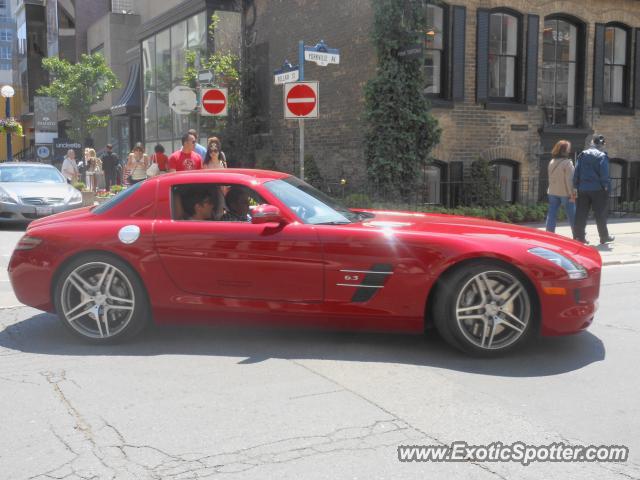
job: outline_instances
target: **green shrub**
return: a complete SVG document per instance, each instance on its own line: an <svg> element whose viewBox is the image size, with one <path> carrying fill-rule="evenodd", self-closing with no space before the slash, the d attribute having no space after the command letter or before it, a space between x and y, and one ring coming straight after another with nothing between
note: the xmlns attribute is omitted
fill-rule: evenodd
<svg viewBox="0 0 640 480"><path fill-rule="evenodd" d="M84 191L86 190L86 186L85 183L81 182L75 182L71 185L75 188L80 191Z"/></svg>
<svg viewBox="0 0 640 480"><path fill-rule="evenodd" d="M346 196L344 200L345 205L350 208L360 208L367 209L372 207L372 202L368 195L360 193L354 193Z"/></svg>
<svg viewBox="0 0 640 480"><path fill-rule="evenodd" d="M112 185L110 188L110 192L116 194L122 191L125 188L121 185Z"/></svg>

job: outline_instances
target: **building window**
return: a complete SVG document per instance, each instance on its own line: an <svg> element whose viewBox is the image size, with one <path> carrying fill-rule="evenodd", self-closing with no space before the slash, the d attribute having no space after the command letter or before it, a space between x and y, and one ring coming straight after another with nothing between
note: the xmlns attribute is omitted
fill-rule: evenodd
<svg viewBox="0 0 640 480"><path fill-rule="evenodd" d="M424 59L424 68L425 86L424 93L435 96L441 96L443 89L443 66L445 62L444 53L444 12L443 8L433 5L426 5L426 26L424 41L425 54Z"/></svg>
<svg viewBox="0 0 640 480"><path fill-rule="evenodd" d="M501 193L501 198L504 202L511 203L516 203L519 184L519 165L515 162L511 160L497 160L490 163L492 168Z"/></svg>
<svg viewBox="0 0 640 480"><path fill-rule="evenodd" d="M0 41L12 41L13 39L13 33L9 30L0 30Z"/></svg>
<svg viewBox="0 0 640 480"><path fill-rule="evenodd" d="M191 17L176 23L143 40L141 46L142 66L144 139L149 147L161 142L167 151L177 150L181 145L180 138L187 129L196 127L197 118L195 114L185 115L174 114L169 105L169 93L173 87L183 83L187 50L195 52L203 60L207 53L207 17L205 11ZM224 12L220 11L216 13L220 19L215 35L214 43L216 51L239 53L240 37L240 14L236 12Z"/></svg>
<svg viewBox="0 0 640 480"><path fill-rule="evenodd" d="M563 19L546 19L544 24L543 47L543 74L542 95L543 107L545 114L545 124L550 125L566 125L571 126L576 124L577 73L578 45L578 30L577 26Z"/></svg>
<svg viewBox="0 0 640 480"><path fill-rule="evenodd" d="M11 60L11 48L9 47L0 47L0 60Z"/></svg>
<svg viewBox="0 0 640 480"><path fill-rule="evenodd" d="M492 13L490 17L489 36L489 96L495 98L503 98L512 99L516 97L517 87L518 54L519 22L515 16L504 13Z"/></svg>
<svg viewBox="0 0 640 480"><path fill-rule="evenodd" d="M628 35L625 29L615 26L607 26L605 30L604 61L604 102L621 104L625 103L626 97L626 89L628 74L628 47Z"/></svg>
<svg viewBox="0 0 640 480"><path fill-rule="evenodd" d="M7 7L7 0L0 0L0 9L6 9Z"/></svg>

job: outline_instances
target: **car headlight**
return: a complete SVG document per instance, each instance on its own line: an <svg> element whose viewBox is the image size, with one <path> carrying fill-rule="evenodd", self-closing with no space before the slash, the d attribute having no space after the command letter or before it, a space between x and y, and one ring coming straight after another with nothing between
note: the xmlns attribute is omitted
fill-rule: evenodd
<svg viewBox="0 0 640 480"><path fill-rule="evenodd" d="M556 252L540 247L536 247L528 250L531 253L537 256L552 262L566 271L570 279L583 279L587 277L587 272L584 267L572 260Z"/></svg>
<svg viewBox="0 0 640 480"><path fill-rule="evenodd" d="M0 202L16 204L17 202L10 194L1 188L0 189Z"/></svg>
<svg viewBox="0 0 640 480"><path fill-rule="evenodd" d="M73 189L76 190L72 193L71 194L69 198L68 203L77 203L82 201L82 197L81 193L77 190Z"/></svg>

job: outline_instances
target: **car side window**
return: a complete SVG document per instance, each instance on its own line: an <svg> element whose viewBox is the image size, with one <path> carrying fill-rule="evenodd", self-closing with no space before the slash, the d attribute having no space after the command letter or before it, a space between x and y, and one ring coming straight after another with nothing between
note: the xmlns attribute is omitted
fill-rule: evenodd
<svg viewBox="0 0 640 480"><path fill-rule="evenodd" d="M188 184L174 185L171 190L171 216L172 220L189 221L214 221L237 222L251 222L250 210L252 206L264 203L262 197L255 191L242 185L236 184L199 184Z"/></svg>

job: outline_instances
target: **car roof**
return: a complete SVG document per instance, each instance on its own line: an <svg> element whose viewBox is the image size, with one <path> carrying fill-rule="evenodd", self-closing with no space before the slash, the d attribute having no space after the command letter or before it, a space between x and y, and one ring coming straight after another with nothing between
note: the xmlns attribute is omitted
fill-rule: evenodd
<svg viewBox="0 0 640 480"><path fill-rule="evenodd" d="M213 175L228 177L229 182L234 182L244 180L258 181L260 183L271 180L287 178L291 174L267 170L251 169L227 168L229 169L207 169L176 172L162 175L158 177L160 181L171 183L179 179L181 183L184 181L202 181L206 176ZM216 181L220 181L218 178Z"/></svg>

